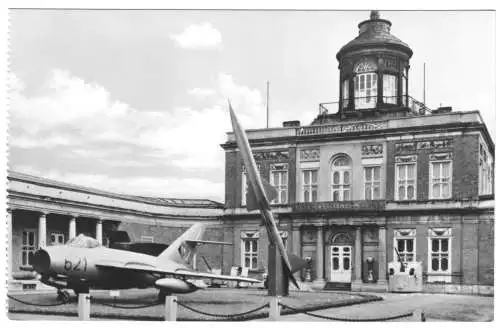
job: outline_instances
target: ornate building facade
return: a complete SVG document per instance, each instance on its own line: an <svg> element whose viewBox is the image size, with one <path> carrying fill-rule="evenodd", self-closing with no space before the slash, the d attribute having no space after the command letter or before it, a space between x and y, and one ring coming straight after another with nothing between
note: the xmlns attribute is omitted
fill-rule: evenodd
<svg viewBox="0 0 500 329"><path fill-rule="evenodd" d="M475 293L493 293L494 212L493 179L494 144L478 111L455 112L447 106L432 110L408 94L410 59L413 53L409 46L391 34L391 23L372 11L371 18L359 24L359 35L338 51L340 87L338 102L320 104L318 115L310 125L302 126L296 121L285 122L282 128L252 130L247 132L262 177L278 189L278 197L272 201L289 250L311 260L312 268L309 274L317 287L358 290L387 290L388 263L402 258L404 262L422 262L424 291ZM226 153L226 208L224 221L234 223L235 235L241 236L241 263L257 271L266 265L266 239L257 213L250 213L245 210L246 173L236 146L233 134L229 133L226 142L222 146ZM254 257L250 262L245 254Z"/></svg>

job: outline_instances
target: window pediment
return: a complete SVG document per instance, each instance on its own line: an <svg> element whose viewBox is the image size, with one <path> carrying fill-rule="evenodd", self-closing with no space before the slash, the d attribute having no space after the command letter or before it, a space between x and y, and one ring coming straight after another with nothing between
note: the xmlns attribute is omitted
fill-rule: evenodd
<svg viewBox="0 0 500 329"><path fill-rule="evenodd" d="M261 234L257 231L258 232L241 232L240 236L241 238L242 239L259 239L260 235Z"/></svg>
<svg viewBox="0 0 500 329"><path fill-rule="evenodd" d="M416 229L396 229L394 232L394 236L397 237L415 237L416 235Z"/></svg>

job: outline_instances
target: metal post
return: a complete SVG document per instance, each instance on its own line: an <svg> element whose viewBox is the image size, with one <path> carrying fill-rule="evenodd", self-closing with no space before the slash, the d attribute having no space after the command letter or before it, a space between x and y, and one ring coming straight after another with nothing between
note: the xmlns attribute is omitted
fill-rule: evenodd
<svg viewBox="0 0 500 329"><path fill-rule="evenodd" d="M270 306L269 317L271 321L279 321L280 315L279 297L278 296L274 296L270 298Z"/></svg>
<svg viewBox="0 0 500 329"><path fill-rule="evenodd" d="M167 295L165 299L165 321L176 321L177 317L177 296Z"/></svg>
<svg viewBox="0 0 500 329"><path fill-rule="evenodd" d="M87 321L90 320L90 294L88 293L80 293L78 296L78 316L79 320L83 321Z"/></svg>
<svg viewBox="0 0 500 329"><path fill-rule="evenodd" d="M426 65L424 61L423 76L423 103L425 106L426 102Z"/></svg>
<svg viewBox="0 0 500 329"><path fill-rule="evenodd" d="M425 316L423 311L421 310L414 310L413 315L413 321L416 322L426 322Z"/></svg>
<svg viewBox="0 0 500 329"><path fill-rule="evenodd" d="M267 85L266 102L266 128L269 128L269 81L267 81Z"/></svg>

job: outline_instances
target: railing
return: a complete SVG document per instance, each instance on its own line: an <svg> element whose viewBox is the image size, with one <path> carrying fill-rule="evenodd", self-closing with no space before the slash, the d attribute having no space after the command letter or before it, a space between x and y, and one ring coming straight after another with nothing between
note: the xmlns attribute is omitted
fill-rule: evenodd
<svg viewBox="0 0 500 329"><path fill-rule="evenodd" d="M164 304L163 314L165 321L178 321L178 308L182 307L192 312L220 320L224 319L232 321L253 320L251 319L267 318L272 321L287 320L281 315L294 314L303 314L308 316L325 320L351 322L375 322L396 320L403 319L420 322L426 321L425 315L420 309L410 310L404 313L396 314L389 314L375 318L351 318L312 313L308 311L308 307L294 307L284 304L280 301L280 297L275 296L268 298L268 301L255 308L247 310L243 312L228 314L213 313L204 311L177 300L177 296L167 295L164 300L159 300L152 303L145 304L132 307L121 305L114 303L103 303L91 297L89 293L81 293L78 297L77 312L79 320L84 321L91 320L90 312L91 302L95 305L101 305L114 308L123 309L143 309ZM40 304L30 302L7 295L8 298L22 304L40 307L56 307L65 304L71 304L70 300L49 304ZM269 310L262 313L261 311L269 308Z"/></svg>
<svg viewBox="0 0 500 329"><path fill-rule="evenodd" d="M342 110L344 112L352 112L356 110L382 108L399 107L408 108L412 113L420 115L429 114L431 111L424 103L417 100L410 96L382 96L382 103L377 103L377 95L372 96L358 97L354 98L350 104L350 100L344 100L341 102L327 102L319 104L319 114L324 115ZM342 109L340 106L341 103Z"/></svg>

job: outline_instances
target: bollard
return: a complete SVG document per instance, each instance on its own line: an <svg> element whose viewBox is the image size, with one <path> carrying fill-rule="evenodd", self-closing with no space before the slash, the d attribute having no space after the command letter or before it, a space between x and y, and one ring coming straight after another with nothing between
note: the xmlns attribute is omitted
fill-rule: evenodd
<svg viewBox="0 0 500 329"><path fill-rule="evenodd" d="M423 311L419 310L414 310L413 313L413 321L416 322L424 322L426 321L425 316Z"/></svg>
<svg viewBox="0 0 500 329"><path fill-rule="evenodd" d="M167 295L165 298L165 321L176 321L177 315L177 296Z"/></svg>
<svg viewBox="0 0 500 329"><path fill-rule="evenodd" d="M280 312L279 297L277 296L272 296L270 300L270 306L269 317L271 321L279 321L280 316Z"/></svg>
<svg viewBox="0 0 500 329"><path fill-rule="evenodd" d="M90 320L90 294L88 293L80 293L78 296L78 316L79 320L83 321L87 321Z"/></svg>

